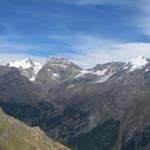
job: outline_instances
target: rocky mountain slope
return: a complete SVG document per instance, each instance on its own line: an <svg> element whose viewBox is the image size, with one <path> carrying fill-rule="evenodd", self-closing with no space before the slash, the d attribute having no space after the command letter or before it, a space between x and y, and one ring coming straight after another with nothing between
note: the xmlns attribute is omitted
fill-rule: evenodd
<svg viewBox="0 0 150 150"><path fill-rule="evenodd" d="M29 127L23 123L7 115L0 109L0 149L3 150L70 150L70 149L63 145L47 137L45 133L43 132L38 128L33 128Z"/></svg>
<svg viewBox="0 0 150 150"><path fill-rule="evenodd" d="M149 101L150 93L150 60L143 57L139 57L130 60L126 63L114 62L104 64L100 64L93 68L87 70L83 69L66 59L62 58L50 58L43 66L36 76L34 81L31 82L26 78L19 74L21 80L19 80L22 84L22 78L32 85L30 90L26 94L22 94L21 92L29 89L27 84L21 89L19 99L13 100L9 97L4 101L5 95L9 95L10 89L16 88L16 91L20 90L20 86L15 83L19 81L17 76L17 81L13 79L7 82L7 88L1 92L3 95L0 94L0 105L8 114L16 117L32 126L38 126L46 132L49 136L74 146L81 150L145 150L149 150L150 146L150 122L149 115L150 99ZM0 87L4 85L10 73L6 73L0 70ZM34 101L25 96L30 94L32 99L33 90L36 94ZM7 67L7 70L14 70L14 68ZM11 78L15 76L14 73L10 75ZM14 93L14 99L18 96Z"/></svg>
<svg viewBox="0 0 150 150"><path fill-rule="evenodd" d="M32 83L25 77L20 74L18 70L14 68L10 68L6 66L0 66L0 98L1 100L6 102L9 101L13 102L15 101L20 103L21 102L25 102L25 103L38 101L42 98L41 97L34 87Z"/></svg>

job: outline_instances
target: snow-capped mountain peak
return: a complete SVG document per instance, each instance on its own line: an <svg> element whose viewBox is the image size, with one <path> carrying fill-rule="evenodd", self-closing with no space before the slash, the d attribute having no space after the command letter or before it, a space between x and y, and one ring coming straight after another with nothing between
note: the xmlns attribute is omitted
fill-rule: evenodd
<svg viewBox="0 0 150 150"><path fill-rule="evenodd" d="M34 81L36 77L36 76L41 68L42 68L43 65L39 62L34 61L31 59L22 59L24 60L16 61L12 61L7 64L7 66L11 67L18 68L21 74L27 77L29 80Z"/></svg>
<svg viewBox="0 0 150 150"><path fill-rule="evenodd" d="M139 57L131 59L130 59L125 68L126 70L129 66L130 69L129 70L130 72L144 68L149 62L148 59L142 56L139 56Z"/></svg>
<svg viewBox="0 0 150 150"><path fill-rule="evenodd" d="M51 82L60 82L68 80L70 80L81 70L82 70L81 68L72 62L68 59L61 57L50 57L46 62L42 68L39 72L37 78L36 78L38 81L50 83Z"/></svg>
<svg viewBox="0 0 150 150"><path fill-rule="evenodd" d="M32 67L32 60L30 59L22 59L24 60L16 61L12 61L8 63L9 68L10 67L13 67L18 68L27 69L31 67Z"/></svg>
<svg viewBox="0 0 150 150"><path fill-rule="evenodd" d="M92 78L92 83L102 83L106 81L110 78L121 69L124 65L124 63L118 62L109 62L111 63L99 64L94 67L94 68L87 70L81 70L80 69L79 74L76 75L75 78Z"/></svg>
<svg viewBox="0 0 150 150"><path fill-rule="evenodd" d="M150 66L147 64L150 64L150 60L142 56L129 60L125 65L125 63L117 62L112 62L103 64L99 64L94 67L94 68L87 70L85 70L74 64L74 63L67 59L62 57L50 57L44 65L43 65L39 62L34 61L31 59L24 59L19 61L15 61L9 62L7 66L12 67L18 68L21 74L28 78L31 81L35 81L35 79L40 78L40 81L42 77L42 81L48 80L67 80L71 78L77 79L80 78L89 78L97 83L105 82L106 81L120 70L124 70L124 69L128 72L133 72L133 71L145 68L146 72L150 70Z"/></svg>

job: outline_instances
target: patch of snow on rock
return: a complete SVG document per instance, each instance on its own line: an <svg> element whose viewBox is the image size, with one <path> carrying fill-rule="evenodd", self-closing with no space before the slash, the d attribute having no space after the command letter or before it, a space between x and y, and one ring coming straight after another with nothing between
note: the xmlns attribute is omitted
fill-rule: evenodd
<svg viewBox="0 0 150 150"><path fill-rule="evenodd" d="M86 70L81 70L79 74L74 77L77 78L84 77L85 75L90 73L90 71Z"/></svg>
<svg viewBox="0 0 150 150"><path fill-rule="evenodd" d="M17 61L13 61L8 63L8 66L11 67L18 68L22 75L26 76L30 81L34 81L36 77L36 76L42 67L43 65L39 62L32 61L31 59L22 59L24 60Z"/></svg>
<svg viewBox="0 0 150 150"><path fill-rule="evenodd" d="M149 70L149 68L145 69L145 72L148 72Z"/></svg>
<svg viewBox="0 0 150 150"><path fill-rule="evenodd" d="M110 78L113 74L109 75L102 76L101 78L100 78L95 82L93 83L101 83L106 82L109 78L110 80Z"/></svg>
<svg viewBox="0 0 150 150"><path fill-rule="evenodd" d="M37 62L33 62L34 66L34 72L36 76L41 69L43 65L41 63Z"/></svg>
<svg viewBox="0 0 150 150"><path fill-rule="evenodd" d="M31 81L35 81L36 76L32 76L29 80Z"/></svg>
<svg viewBox="0 0 150 150"><path fill-rule="evenodd" d="M103 69L105 70L100 71L102 70L95 71L97 72L92 72L92 74L97 74L95 75L101 76L105 75L105 73L109 70L107 69Z"/></svg>
<svg viewBox="0 0 150 150"><path fill-rule="evenodd" d="M60 78L60 75L56 73L54 73L53 74L52 73L53 79L57 79Z"/></svg>
<svg viewBox="0 0 150 150"><path fill-rule="evenodd" d="M109 70L105 69L103 70L99 70L94 72L94 71L85 70L81 70L80 72L75 78L83 77L87 74L91 74L99 76L101 76L105 75L105 73Z"/></svg>
<svg viewBox="0 0 150 150"><path fill-rule="evenodd" d="M145 57L141 56L140 57L132 59L129 61L129 65L132 66L130 68L130 72L134 71L138 69L142 69L144 67L148 64L148 61Z"/></svg>
<svg viewBox="0 0 150 150"><path fill-rule="evenodd" d="M9 62L8 66L9 65L11 67L20 68L24 69L28 69L28 68L32 67L32 66L29 60L28 59L24 59L20 61L15 61Z"/></svg>

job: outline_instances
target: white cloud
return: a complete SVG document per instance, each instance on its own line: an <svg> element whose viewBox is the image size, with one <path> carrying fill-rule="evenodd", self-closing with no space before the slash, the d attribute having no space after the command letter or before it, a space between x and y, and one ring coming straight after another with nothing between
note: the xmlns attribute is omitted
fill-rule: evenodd
<svg viewBox="0 0 150 150"><path fill-rule="evenodd" d="M121 61L125 62L132 58L134 58L140 56L144 56L150 58L150 43L125 43L121 44L117 44L112 46L115 48L110 51L106 49L102 51L97 49L90 52L86 52L82 54L74 55L70 56L74 62L82 66L83 67L87 68L92 67L97 64L100 63L104 63L114 61Z"/></svg>
<svg viewBox="0 0 150 150"><path fill-rule="evenodd" d="M112 42L113 44L109 46L110 43L103 43L104 45L106 44L107 46L102 49L101 48L99 41L96 45L96 43L94 43L93 49L91 44L89 48L88 45L86 50L81 48L86 47L86 45L84 46L83 44L79 43L76 45L79 49L78 50L82 53L74 54L61 54L58 56L63 56L68 58L72 60L74 62L82 67L87 68L94 67L96 64L101 63L101 64L104 63L112 61L127 61L132 58L134 58L140 56L144 56L150 58L150 43L126 43ZM43 57L39 57L27 54L20 54L4 53L0 53L0 64L4 65L5 64L10 61L15 60L19 60L27 58L31 58L34 60L38 60L44 63L47 58Z"/></svg>
<svg viewBox="0 0 150 150"><path fill-rule="evenodd" d="M57 54L57 56L63 56L69 58L76 63L81 66L86 68L91 67L99 63L104 63L112 61L126 61L132 58L140 56L150 57L150 43L134 42L128 42L124 43L119 41L114 41L106 39L103 39L97 36L93 35L89 35L77 34L79 35L73 35L65 42L68 43L67 47L75 50L71 53L66 53L60 54L62 53ZM9 61L16 60L18 60L26 58L32 58L38 60L44 61L48 58L34 56L29 54L25 51L23 53L22 49L21 52L17 51L17 53L13 53L10 51L7 53L4 51L0 51L0 64L5 64ZM7 45L7 43L1 43L0 47L1 47L10 46L11 48L11 44ZM55 37L51 37L54 38L62 38L61 36L57 36Z"/></svg>
<svg viewBox="0 0 150 150"><path fill-rule="evenodd" d="M79 35L75 38L74 36L74 40L72 44L72 48L76 49L77 54L69 54L65 55L69 58L70 58L76 63L81 66L86 68L91 67L92 67L98 63L104 63L112 61L126 61L132 58L140 56L150 57L150 43L134 42L130 42L124 43L117 41L105 40L95 36Z"/></svg>
<svg viewBox="0 0 150 150"><path fill-rule="evenodd" d="M72 43L72 49L76 49L74 50L81 52L85 52L83 51L90 52L91 54L91 50L97 50L101 49L101 51L105 50L105 49L109 50L107 49L111 49L111 45L115 45L113 44L117 43L113 41L108 39L104 39L94 35L87 35L79 34L72 37L72 40L73 38L71 45Z"/></svg>

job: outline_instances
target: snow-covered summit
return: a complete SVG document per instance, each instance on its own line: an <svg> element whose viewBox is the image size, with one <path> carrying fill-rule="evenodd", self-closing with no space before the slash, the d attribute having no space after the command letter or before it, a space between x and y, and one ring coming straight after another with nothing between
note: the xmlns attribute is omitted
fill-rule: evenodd
<svg viewBox="0 0 150 150"><path fill-rule="evenodd" d="M25 76L32 81L34 81L36 77L36 76L42 67L43 65L39 62L34 61L31 59L22 59L24 60L16 61L12 61L7 64L7 66L11 67L18 68L21 74Z"/></svg>
<svg viewBox="0 0 150 150"><path fill-rule="evenodd" d="M49 80L57 80L72 79L70 78L76 79L89 78L96 81L100 82L104 82L105 81L111 77L119 71L124 70L128 71L126 72L131 72L145 68L146 73L150 68L150 59L148 59L142 56L139 57L131 59L126 63L118 62L112 62L103 64L99 64L95 66L95 67L91 69L85 70L81 68L69 60L65 58L61 57L51 57L46 61L44 65L43 65L39 62L34 61L30 59L25 59L18 61L13 61L8 63L7 66L12 67L18 68L21 74L28 78L29 80L33 81L38 78L42 79L42 81Z"/></svg>
<svg viewBox="0 0 150 150"><path fill-rule="evenodd" d="M81 70L78 75L77 74L75 78L88 78L88 77L93 79L92 82L92 83L102 83L106 81L121 69L124 65L124 63L118 62L109 62L111 63L99 64L94 67L94 68L87 70ZM94 82L93 81L94 79Z"/></svg>
<svg viewBox="0 0 150 150"><path fill-rule="evenodd" d="M12 61L8 63L9 68L10 67L13 67L18 68L27 69L31 67L32 67L32 60L30 59L22 59L24 60L16 61Z"/></svg>
<svg viewBox="0 0 150 150"><path fill-rule="evenodd" d="M130 59L125 68L126 70L129 66L130 69L129 70L130 72L144 68L149 62L150 61L146 58L142 56L139 56L139 57L131 59Z"/></svg>

